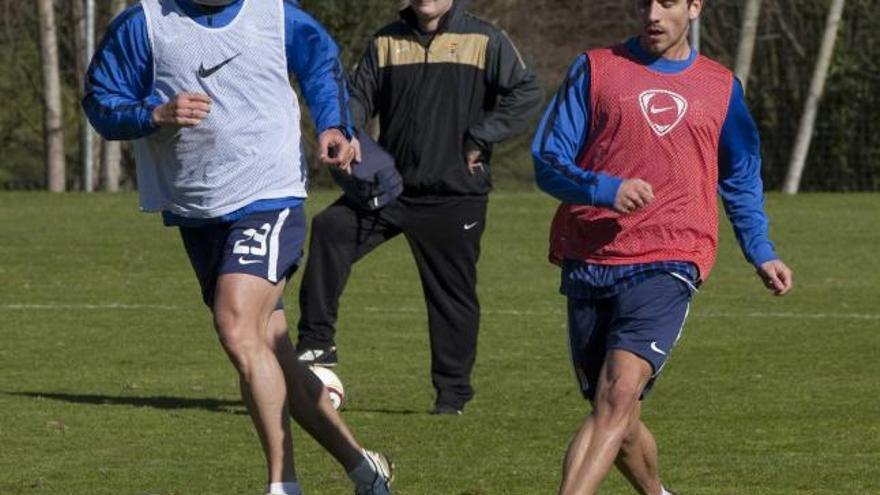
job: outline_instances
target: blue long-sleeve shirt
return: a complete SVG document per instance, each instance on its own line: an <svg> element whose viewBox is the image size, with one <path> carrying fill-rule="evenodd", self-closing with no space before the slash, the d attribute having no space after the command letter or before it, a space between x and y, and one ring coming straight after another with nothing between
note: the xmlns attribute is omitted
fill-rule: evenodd
<svg viewBox="0 0 880 495"><path fill-rule="evenodd" d="M618 188L624 179L581 169L577 162L588 140L590 124L590 69L587 55L581 55L576 59L560 89L548 107L536 133L532 148L536 181L541 189L565 203L588 205L612 208ZM777 258L768 233L768 220L763 208L763 188L760 174L761 162L759 133L746 105L743 88L735 79L726 119L721 130L719 148L719 179L718 190L740 246L747 260L756 266ZM607 269L615 273L592 277L583 275L587 271L605 270L598 267L574 266L568 262L563 268L563 286L573 279L586 282L600 278L612 285L627 278L633 272L645 272L644 264L619 266ZM627 42L627 48L652 70L664 73L678 73L690 67L696 59L697 53L693 50L688 59L679 61L652 57L641 48L636 37Z"/></svg>
<svg viewBox="0 0 880 495"><path fill-rule="evenodd" d="M152 109L165 102L159 101L153 90L154 77L152 55L145 16L142 7L138 4L131 7L113 21L92 60L86 78L83 108L96 130L105 138L117 140L130 140L147 136L157 129L152 122ZM329 33L312 17L302 10L294 0L284 0L285 41L288 69L299 81L307 104L315 121L318 133L330 128L339 128L347 135L351 136L351 121L343 69L339 59L339 50ZM240 11L245 0L236 0L227 6L208 8L197 6L190 0L178 0L178 4L194 21L204 26L218 28L228 25Z"/></svg>
<svg viewBox="0 0 880 495"><path fill-rule="evenodd" d="M132 140L147 137L159 128L152 123L152 111L163 102L154 91L153 58L145 14L139 3L125 11L112 22L94 56L87 72L82 106L93 126L105 138L113 140ZM319 133L330 128L338 128L350 137L352 130L343 68L339 60L339 50L329 33L312 17L302 10L295 0L284 0L285 50L288 70L298 81ZM245 0L236 0L224 7L201 7L188 0L176 0L183 11L196 22L206 27L221 28L233 21L243 6ZM248 213L295 206L302 202L299 198L259 201L222 217L207 221L233 221ZM193 221L165 213L166 224L204 224L204 220Z"/></svg>

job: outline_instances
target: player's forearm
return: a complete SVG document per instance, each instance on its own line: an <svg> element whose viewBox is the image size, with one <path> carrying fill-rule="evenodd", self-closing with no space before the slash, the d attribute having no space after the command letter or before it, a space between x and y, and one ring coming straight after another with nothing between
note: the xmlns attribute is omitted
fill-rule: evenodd
<svg viewBox="0 0 880 495"><path fill-rule="evenodd" d="M348 103L349 97L344 81L341 77L336 75L341 72L341 66L337 69L331 69L315 75L309 80L302 82L303 92L318 133L331 128L339 128L349 138L352 134L352 119Z"/></svg>
<svg viewBox="0 0 880 495"><path fill-rule="evenodd" d="M567 204L586 205L591 205L609 208L613 208L618 189L623 181L619 178L580 169L572 163L567 164L561 161L555 156L533 150L533 158L536 183L541 190Z"/></svg>
<svg viewBox="0 0 880 495"><path fill-rule="evenodd" d="M82 106L91 124L100 135L109 140L134 140L148 136L159 128L152 123L152 111L159 104L148 99L137 101L132 101L110 95L91 92L86 94L82 101Z"/></svg>
<svg viewBox="0 0 880 495"><path fill-rule="evenodd" d="M746 259L751 263L758 266L767 261L778 258L769 237L769 221L764 211L762 184L759 179L756 183L754 178L743 177L739 178L729 178L721 183L719 189L725 209L741 249Z"/></svg>
<svg viewBox="0 0 880 495"><path fill-rule="evenodd" d="M744 256L752 265L759 266L767 261L778 259L774 245L769 237L768 228L768 222L766 216L762 214L758 215L754 214L737 218L734 216L730 217L734 232Z"/></svg>

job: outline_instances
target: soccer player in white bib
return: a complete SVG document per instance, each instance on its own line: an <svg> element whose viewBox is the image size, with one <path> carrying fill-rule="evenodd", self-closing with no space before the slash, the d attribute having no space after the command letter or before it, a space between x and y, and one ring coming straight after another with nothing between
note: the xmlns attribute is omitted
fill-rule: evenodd
<svg viewBox="0 0 880 495"><path fill-rule="evenodd" d="M319 133L321 162L348 170L354 157L347 95L337 48L329 34L293 0L143 0L113 20L89 67L83 107L95 128L107 139L134 140L141 208L148 212L161 212L165 224L177 227L200 284L204 301L211 309L219 340L239 374L242 394L258 433L267 461L268 492L273 495L301 495L295 470L288 414L325 447L347 471L358 494L390 494L391 465L383 455L362 449L333 408L320 381L299 362L289 337L281 297L287 281L299 264L306 232L305 212L307 168L301 155L299 102L289 83L289 75L297 77Z"/></svg>

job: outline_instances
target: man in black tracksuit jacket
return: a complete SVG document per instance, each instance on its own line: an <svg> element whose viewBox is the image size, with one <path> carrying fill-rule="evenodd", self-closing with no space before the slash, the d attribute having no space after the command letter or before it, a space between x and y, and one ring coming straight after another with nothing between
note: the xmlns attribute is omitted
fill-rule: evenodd
<svg viewBox="0 0 880 495"><path fill-rule="evenodd" d="M469 377L475 360L480 311L476 290L476 268L486 216L487 196L491 188L489 161L493 144L526 130L531 116L539 110L544 94L533 72L527 67L505 32L465 11L466 0L411 0L409 6L400 12L400 19L377 32L350 79L352 113L356 127L362 130L371 118L378 117L380 125L379 143L392 155L405 185L401 197L378 211L364 211L344 196L314 218L312 226L312 238L300 293L299 350L301 360L331 366L337 363L333 338L339 300L353 263L385 241L403 232L418 266L427 305L432 361L432 380L437 393L434 413L460 414L466 402L474 396Z"/></svg>

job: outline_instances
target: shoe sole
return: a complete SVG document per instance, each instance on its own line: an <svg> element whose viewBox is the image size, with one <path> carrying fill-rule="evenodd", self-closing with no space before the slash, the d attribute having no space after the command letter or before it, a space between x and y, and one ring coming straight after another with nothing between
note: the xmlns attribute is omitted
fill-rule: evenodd
<svg viewBox="0 0 880 495"><path fill-rule="evenodd" d="M300 362L306 365L307 366L315 366L327 368L336 368L338 365L338 363L326 363L311 361L300 360Z"/></svg>
<svg viewBox="0 0 880 495"><path fill-rule="evenodd" d="M463 414L463 409L455 408L451 406L444 406L440 407L436 406L431 410L429 412L430 415L441 416L459 416Z"/></svg>

